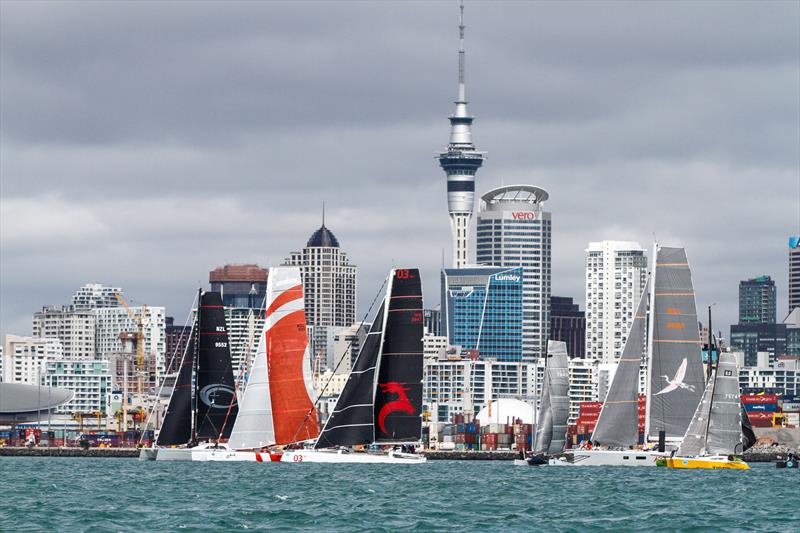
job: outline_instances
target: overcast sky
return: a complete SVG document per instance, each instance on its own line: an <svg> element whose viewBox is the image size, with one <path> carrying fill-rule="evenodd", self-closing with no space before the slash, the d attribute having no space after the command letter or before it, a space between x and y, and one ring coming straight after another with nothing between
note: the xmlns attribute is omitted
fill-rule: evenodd
<svg viewBox="0 0 800 533"><path fill-rule="evenodd" d="M90 281L121 286L131 302L162 306L182 324L198 285L207 286L208 270L231 261L275 265L303 245L320 223L322 201L327 202L326 221L358 268L360 313L364 312L391 264L419 265L424 273L426 306L436 306L443 249L449 265L450 239L444 176L433 156L446 145L456 89L458 2L4 2L0 3L0 333L30 334L31 314L46 304L66 304L77 287ZM589 240L633 239L650 248L653 234L664 244L687 246L700 309L716 301L715 324L726 326L737 319L738 280L766 273L778 281L779 320L787 307L788 235L800 232L800 6L799 2L466 2L467 89L476 146L490 155L477 177L478 194L501 184L528 183L548 189L553 220L553 293L584 301L584 251Z"/></svg>

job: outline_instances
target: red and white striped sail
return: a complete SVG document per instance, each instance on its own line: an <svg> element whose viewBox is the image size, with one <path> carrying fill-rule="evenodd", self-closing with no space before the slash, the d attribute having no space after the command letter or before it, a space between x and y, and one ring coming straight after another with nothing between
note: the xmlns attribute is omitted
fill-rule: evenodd
<svg viewBox="0 0 800 533"><path fill-rule="evenodd" d="M228 444L235 449L256 449L266 446L316 438L318 434L317 417L314 407L311 368L306 327L303 294L299 267L273 267L269 272L267 287L265 322L244 394L239 404L240 409Z"/></svg>

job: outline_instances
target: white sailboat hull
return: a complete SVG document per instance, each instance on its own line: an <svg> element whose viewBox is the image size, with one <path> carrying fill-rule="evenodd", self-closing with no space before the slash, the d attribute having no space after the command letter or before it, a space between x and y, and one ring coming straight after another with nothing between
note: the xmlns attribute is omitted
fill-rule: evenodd
<svg viewBox="0 0 800 533"><path fill-rule="evenodd" d="M192 448L157 448L143 449L140 453L140 460L172 461L221 462L271 462L270 454L265 452L231 450L224 443L218 446L207 444L203 444Z"/></svg>
<svg viewBox="0 0 800 533"><path fill-rule="evenodd" d="M346 450L293 450L284 452L280 462L293 463L371 463L394 464L421 464L428 461L423 455L403 453L392 451L384 453L350 452Z"/></svg>
<svg viewBox="0 0 800 533"><path fill-rule="evenodd" d="M548 464L552 466L616 466L639 467L655 467L658 458L664 457L669 454L652 450L593 450L577 450L566 452L555 457L551 457Z"/></svg>

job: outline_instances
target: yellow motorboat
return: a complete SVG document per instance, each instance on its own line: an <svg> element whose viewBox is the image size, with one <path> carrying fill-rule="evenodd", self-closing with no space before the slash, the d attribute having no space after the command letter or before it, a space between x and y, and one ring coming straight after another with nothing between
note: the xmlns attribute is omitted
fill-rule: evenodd
<svg viewBox="0 0 800 533"><path fill-rule="evenodd" d="M677 456L666 458L666 466L670 468L685 469L737 469L746 470L750 468L748 464L740 458L734 456L714 455L709 456L685 457Z"/></svg>

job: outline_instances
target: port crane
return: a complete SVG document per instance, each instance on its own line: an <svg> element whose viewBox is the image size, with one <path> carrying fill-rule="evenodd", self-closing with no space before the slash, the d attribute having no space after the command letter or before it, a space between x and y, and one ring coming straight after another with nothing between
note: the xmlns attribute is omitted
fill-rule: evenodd
<svg viewBox="0 0 800 533"><path fill-rule="evenodd" d="M144 303L141 307L140 315L138 315L132 310L119 292L114 292L115 297L120 304L126 311L128 315L134 323L136 327L135 338L136 349L135 369L135 373L137 377L137 392L140 397L143 393L143 375L145 374L144 361L144 331L143 333L144 324L147 314L147 307Z"/></svg>

